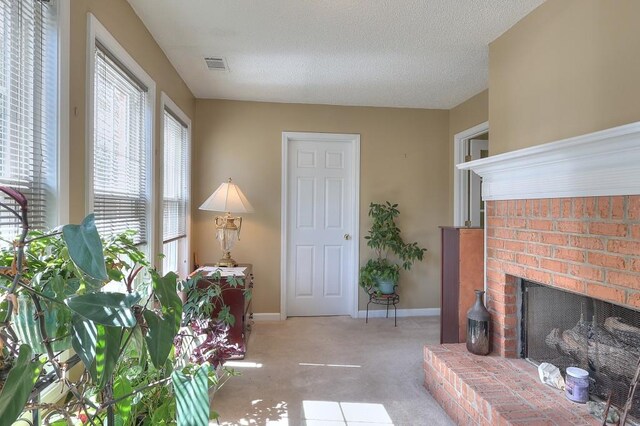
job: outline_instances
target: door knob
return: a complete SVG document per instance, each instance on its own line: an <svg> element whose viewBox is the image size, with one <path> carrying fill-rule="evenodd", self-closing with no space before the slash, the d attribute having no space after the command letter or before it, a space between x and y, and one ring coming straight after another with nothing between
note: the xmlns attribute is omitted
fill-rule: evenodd
<svg viewBox="0 0 640 426"><path fill-rule="evenodd" d="M344 234L344 239L346 240L350 240L351 238L350 234Z"/></svg>

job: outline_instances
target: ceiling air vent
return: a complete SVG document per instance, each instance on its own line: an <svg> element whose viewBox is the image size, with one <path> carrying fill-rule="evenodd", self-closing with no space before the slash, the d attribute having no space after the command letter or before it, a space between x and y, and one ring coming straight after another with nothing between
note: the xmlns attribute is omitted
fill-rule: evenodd
<svg viewBox="0 0 640 426"><path fill-rule="evenodd" d="M228 69L225 58L221 57L205 57L204 59L206 63L209 70L220 71L228 71Z"/></svg>

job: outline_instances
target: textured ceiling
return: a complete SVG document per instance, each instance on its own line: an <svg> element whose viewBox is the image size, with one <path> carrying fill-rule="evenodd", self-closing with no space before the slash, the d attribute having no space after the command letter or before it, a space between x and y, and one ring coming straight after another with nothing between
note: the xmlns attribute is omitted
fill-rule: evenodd
<svg viewBox="0 0 640 426"><path fill-rule="evenodd" d="M279 102L450 109L488 86L488 44L545 0L191 0L128 0L197 98L212 98ZM227 61L230 72L209 71L203 59L204 56L223 56Z"/></svg>

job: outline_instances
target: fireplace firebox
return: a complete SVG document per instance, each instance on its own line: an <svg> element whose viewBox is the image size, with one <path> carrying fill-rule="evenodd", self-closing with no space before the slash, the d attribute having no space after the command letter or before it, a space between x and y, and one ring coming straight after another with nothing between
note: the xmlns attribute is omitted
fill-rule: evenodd
<svg viewBox="0 0 640 426"><path fill-rule="evenodd" d="M630 383L635 373L640 355L640 312L593 298L564 291L529 281L522 280L521 287L520 338L520 355L536 364L548 362L557 366L564 374L567 367L575 366L590 371L590 396L606 401L610 392L613 405L621 408L627 399ZM630 414L636 418L640 418L640 395L636 395Z"/></svg>

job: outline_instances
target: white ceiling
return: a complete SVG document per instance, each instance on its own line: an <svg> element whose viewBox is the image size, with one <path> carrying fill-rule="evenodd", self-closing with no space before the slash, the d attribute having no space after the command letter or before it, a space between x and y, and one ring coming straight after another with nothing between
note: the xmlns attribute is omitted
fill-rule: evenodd
<svg viewBox="0 0 640 426"><path fill-rule="evenodd" d="M488 45L545 0L217 0L128 0L196 97L278 102L450 109L488 87ZM222 56L228 61L230 72L210 71L203 60L204 56Z"/></svg>

